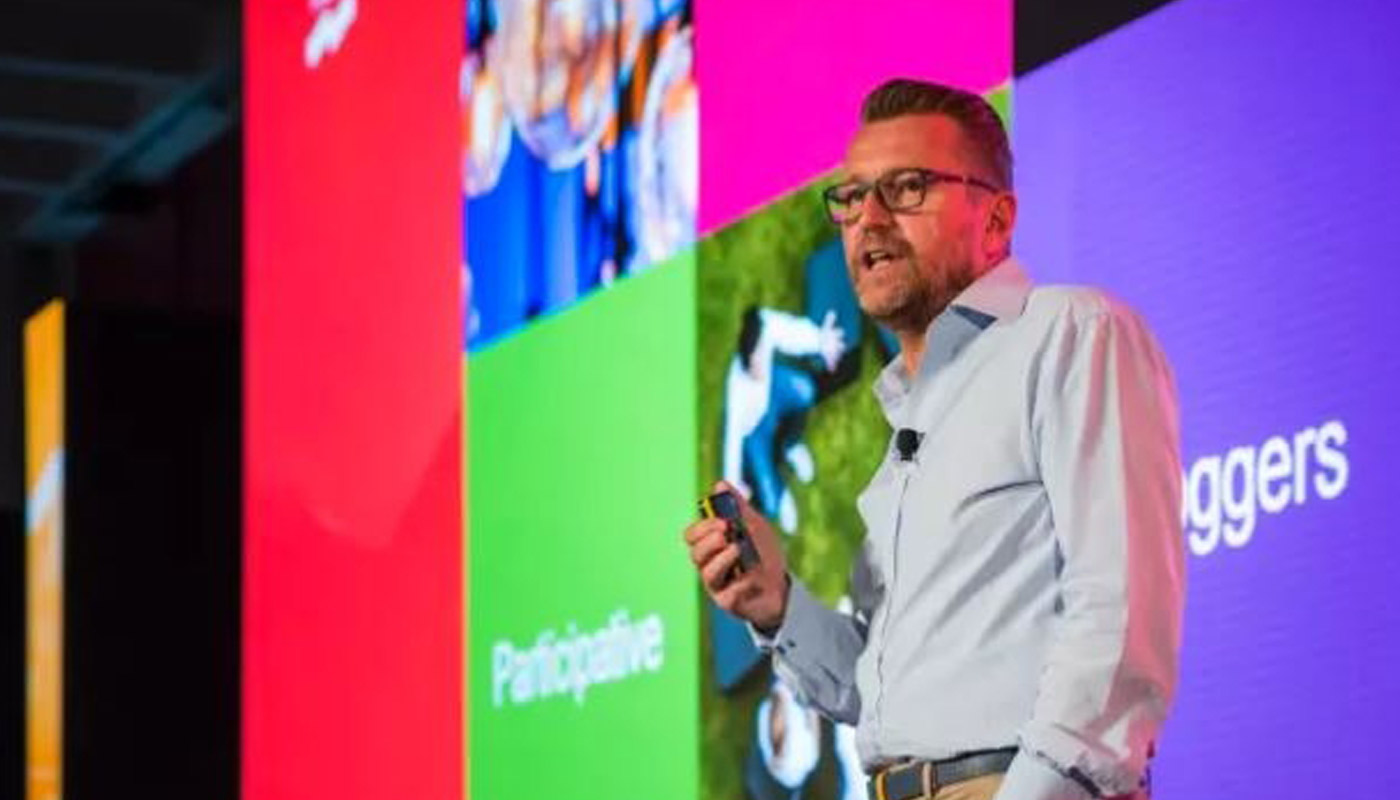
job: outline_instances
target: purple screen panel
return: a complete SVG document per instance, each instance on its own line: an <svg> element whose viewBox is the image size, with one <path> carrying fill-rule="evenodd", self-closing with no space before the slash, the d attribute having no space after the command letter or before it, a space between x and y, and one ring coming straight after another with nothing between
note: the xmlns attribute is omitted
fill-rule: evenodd
<svg viewBox="0 0 1400 800"><path fill-rule="evenodd" d="M1039 282L1091 283L1111 289L1146 315L1173 362L1181 394L1189 574L1182 686L1155 765L1157 798L1304 798L1361 791L1393 758L1400 680L1400 536L1395 519L1400 431L1395 395L1400 379L1400 226L1394 218L1400 175L1400 114L1393 89L1400 72L1400 4L1313 0L1178 1L1026 76L1015 85L1015 130L1020 208L1017 249Z"/></svg>

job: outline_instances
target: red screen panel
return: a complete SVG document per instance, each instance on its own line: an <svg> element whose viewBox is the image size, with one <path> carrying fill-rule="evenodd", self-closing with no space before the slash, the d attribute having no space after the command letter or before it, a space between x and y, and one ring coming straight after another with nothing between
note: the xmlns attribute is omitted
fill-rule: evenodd
<svg viewBox="0 0 1400 800"><path fill-rule="evenodd" d="M456 798L462 795L461 235L457 90L463 27L461 0L397 3L384 0L249 0L245 12L245 482L243 798Z"/></svg>

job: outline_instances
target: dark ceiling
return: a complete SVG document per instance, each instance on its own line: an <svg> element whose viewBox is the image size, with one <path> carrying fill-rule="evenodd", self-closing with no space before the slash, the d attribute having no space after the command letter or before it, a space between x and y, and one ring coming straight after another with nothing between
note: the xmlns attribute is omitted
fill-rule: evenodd
<svg viewBox="0 0 1400 800"><path fill-rule="evenodd" d="M1168 0L1019 0L1014 0L1014 76L1020 77L1080 47L1168 4Z"/></svg>
<svg viewBox="0 0 1400 800"><path fill-rule="evenodd" d="M143 188L156 184L189 156L225 130L237 103L233 97L239 36L238 2L231 0L0 0L0 241L71 242L94 229L106 213L123 204L139 202Z"/></svg>

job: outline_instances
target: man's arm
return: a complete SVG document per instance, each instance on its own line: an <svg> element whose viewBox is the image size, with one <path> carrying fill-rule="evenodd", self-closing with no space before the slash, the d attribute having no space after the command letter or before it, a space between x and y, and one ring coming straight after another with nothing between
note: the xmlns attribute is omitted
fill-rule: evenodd
<svg viewBox="0 0 1400 800"><path fill-rule="evenodd" d="M866 624L878 598L863 549L856 563L851 590L857 614L850 616L831 610L812 597L801 583L788 575L783 548L771 525L742 496L738 496L742 518L760 558L758 565L735 576L730 572L739 561L739 548L726 538L727 520L707 517L690 523L683 536L706 592L719 608L751 624L758 644L774 653L780 673L805 703L838 720L854 722L860 710L855 684L855 661L864 647ZM714 491L733 490L733 486L722 481L714 486Z"/></svg>
<svg viewBox="0 0 1400 800"><path fill-rule="evenodd" d="M1009 770L999 797L1008 800L1053 800L1088 797L1090 788L1105 797L1135 792L1175 689L1184 587L1185 558L1180 521L1181 485L1177 405L1169 367L1148 330L1130 310L1111 304L1101 310L1066 316L1047 350L1037 390L1034 424L1043 480L1049 499L1062 566L1058 577L1062 606L1044 663L1034 714L1021 733L1022 752Z"/></svg>
<svg viewBox="0 0 1400 800"><path fill-rule="evenodd" d="M865 647L869 618L877 598L863 546L853 569L851 585L854 614L848 615L829 608L813 597L799 580L791 577L783 622L776 631L763 632L751 626L757 645L773 654L775 670L804 703L834 720L854 725L859 718L860 702L855 679L855 663Z"/></svg>

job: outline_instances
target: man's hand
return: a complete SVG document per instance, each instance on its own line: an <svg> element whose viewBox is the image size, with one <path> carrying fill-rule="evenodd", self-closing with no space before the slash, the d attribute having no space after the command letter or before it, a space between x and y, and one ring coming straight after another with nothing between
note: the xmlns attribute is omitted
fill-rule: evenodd
<svg viewBox="0 0 1400 800"><path fill-rule="evenodd" d="M725 535L727 521L718 518L702 519L690 525L685 531L684 537L707 593L720 608L751 623L762 630L770 631L780 627L784 616L787 596L787 580L785 560L779 540L768 522L752 508L742 494L735 492L740 504L742 518L759 553L760 563L753 569L728 580L731 568L739 562L738 546L728 542ZM719 482L712 491L735 491L728 483Z"/></svg>

